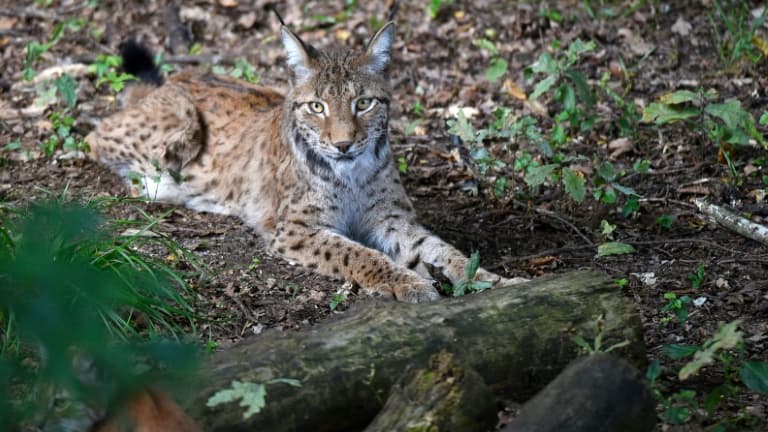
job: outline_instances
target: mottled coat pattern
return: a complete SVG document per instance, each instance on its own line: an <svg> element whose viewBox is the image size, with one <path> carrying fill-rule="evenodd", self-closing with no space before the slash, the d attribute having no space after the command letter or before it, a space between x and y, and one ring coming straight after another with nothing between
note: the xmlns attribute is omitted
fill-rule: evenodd
<svg viewBox="0 0 768 432"><path fill-rule="evenodd" d="M286 95L265 87L218 76L183 73L174 75L160 87L134 86L126 97L127 107L102 122L87 138L93 157L126 178L133 193L161 201L181 204L196 210L235 215L257 229L275 253L323 274L354 281L364 289L414 303L439 298L429 269L439 271L454 284L464 281L467 257L420 225L395 169L388 136L389 109L391 92L387 74L395 26L390 22L373 36L363 53L340 49L316 50L283 26L281 36L293 80ZM480 269L474 277L497 285L516 282Z"/></svg>

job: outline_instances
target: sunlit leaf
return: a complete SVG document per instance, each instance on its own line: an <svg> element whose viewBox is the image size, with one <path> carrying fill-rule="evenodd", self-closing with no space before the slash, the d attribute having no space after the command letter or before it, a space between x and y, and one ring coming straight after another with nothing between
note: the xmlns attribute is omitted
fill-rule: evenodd
<svg viewBox="0 0 768 432"><path fill-rule="evenodd" d="M658 125L662 125L673 122L679 121L698 116L701 112L695 108L680 108L655 102L648 105L643 111L643 115L641 121L647 123L654 123Z"/></svg>
<svg viewBox="0 0 768 432"><path fill-rule="evenodd" d="M231 388L218 391L212 396L208 400L206 404L209 407L214 407L223 404L233 402L240 400L240 406L244 408L243 419L247 419L258 413L265 406L266 388L264 384L249 382L241 382L236 380L231 382Z"/></svg>
<svg viewBox="0 0 768 432"><path fill-rule="evenodd" d="M636 250L632 245L620 242L609 242L598 245L597 258L602 257L614 255L620 255L634 253Z"/></svg>
<svg viewBox="0 0 768 432"><path fill-rule="evenodd" d="M566 192L577 202L583 202L586 194L584 176L578 172L564 167L563 172L563 183L564 183Z"/></svg>

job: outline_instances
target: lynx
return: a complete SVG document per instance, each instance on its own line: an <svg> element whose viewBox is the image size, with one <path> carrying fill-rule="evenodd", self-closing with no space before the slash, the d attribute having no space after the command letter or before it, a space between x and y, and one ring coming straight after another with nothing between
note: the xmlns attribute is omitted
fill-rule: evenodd
<svg viewBox="0 0 768 432"><path fill-rule="evenodd" d="M287 93L233 79L206 74L180 73L163 82L148 50L132 41L121 46L125 70L143 79L144 83L129 88L124 109L103 121L86 139L93 157L126 179L133 193L197 210L237 216L259 232L273 252L322 274L353 281L365 290L408 302L423 302L440 298L429 270L438 271L454 284L464 281L468 258L416 222L415 212L394 166L388 133L391 90L388 79L395 28L391 21L374 34L362 52L334 48L319 50L306 43L283 24L280 33L291 78ZM479 268L474 279L491 282L494 286L518 283Z"/></svg>

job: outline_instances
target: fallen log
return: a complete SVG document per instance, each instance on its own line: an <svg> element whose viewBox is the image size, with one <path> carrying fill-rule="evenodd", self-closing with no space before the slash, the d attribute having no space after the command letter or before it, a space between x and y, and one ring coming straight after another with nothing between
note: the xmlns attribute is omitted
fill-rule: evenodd
<svg viewBox="0 0 768 432"><path fill-rule="evenodd" d="M269 332L255 339L214 355L203 369L207 371L207 379L200 385L189 411L203 431L245 431L258 430L281 431L305 430L320 431L361 430L378 414L392 387L410 367L426 365L431 356L442 351L451 353L463 364L477 371L494 393L523 402L548 383L579 354L571 336L579 335L590 340L598 333L597 325L600 315L604 346L625 340L629 342L618 353L635 365L644 365L645 359L641 323L633 305L605 275L593 272L575 272L458 298L417 305L393 302L371 301L337 318L297 333ZM269 385L265 407L258 413L246 418L242 407L236 402L209 408L205 402L219 391L230 387L233 381L265 383L278 378L296 379L302 386Z"/></svg>
<svg viewBox="0 0 768 432"><path fill-rule="evenodd" d="M607 354L598 354L576 360L552 382L523 406L520 413L502 432L649 432L654 429L656 422L656 403L643 375L639 371L620 359Z"/></svg>
<svg viewBox="0 0 768 432"><path fill-rule="evenodd" d="M419 431L484 431L491 430L497 421L497 413L495 397L477 372L458 363L450 353L442 352L432 357L427 368L405 375L400 383L394 386L386 403L374 420L364 432Z"/></svg>

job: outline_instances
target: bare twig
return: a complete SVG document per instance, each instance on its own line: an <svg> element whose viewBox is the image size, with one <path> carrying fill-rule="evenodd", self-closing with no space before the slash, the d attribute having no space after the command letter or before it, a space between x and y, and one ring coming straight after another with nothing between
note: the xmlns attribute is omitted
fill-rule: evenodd
<svg viewBox="0 0 768 432"><path fill-rule="evenodd" d="M589 245L594 245L594 242L577 228L574 224L562 217L556 213L542 208L535 208L534 210L536 213L551 217L561 222L566 225L580 237Z"/></svg>
<svg viewBox="0 0 768 432"><path fill-rule="evenodd" d="M711 218L717 222L722 226L743 236L761 243L768 246L768 227L752 222L740 216L735 214L724 208L708 202L702 199L695 199L694 202L700 212Z"/></svg>

